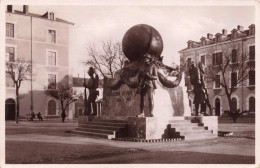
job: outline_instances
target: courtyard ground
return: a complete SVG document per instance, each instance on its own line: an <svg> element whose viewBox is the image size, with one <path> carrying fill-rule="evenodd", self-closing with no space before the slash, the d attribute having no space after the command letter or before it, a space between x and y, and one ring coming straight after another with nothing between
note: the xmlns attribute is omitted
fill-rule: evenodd
<svg viewBox="0 0 260 168"><path fill-rule="evenodd" d="M52 121L37 121L31 122L27 121L23 121L18 124L11 122L6 122L6 164L113 164L141 164L151 164L155 163L166 164L249 164L255 164L255 123L219 123L219 130L224 131L232 131L235 135L228 137L219 137L215 139L208 140L186 141L160 142L147 143L135 142L130 142L116 141L104 139L93 138L67 133L66 131L75 129L77 125L76 121L62 123L59 121L54 120Z"/></svg>

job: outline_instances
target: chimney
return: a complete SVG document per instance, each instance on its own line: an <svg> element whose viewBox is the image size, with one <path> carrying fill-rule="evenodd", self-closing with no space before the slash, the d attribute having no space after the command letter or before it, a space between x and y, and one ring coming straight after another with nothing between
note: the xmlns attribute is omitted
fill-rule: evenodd
<svg viewBox="0 0 260 168"><path fill-rule="evenodd" d="M208 32L207 37L208 39L212 40L213 39L213 35L209 33Z"/></svg>
<svg viewBox="0 0 260 168"><path fill-rule="evenodd" d="M29 9L28 5L23 5L23 12L24 14L28 14L29 13Z"/></svg>
<svg viewBox="0 0 260 168"><path fill-rule="evenodd" d="M225 29L222 30L222 35L226 36L227 34L227 30Z"/></svg>
<svg viewBox="0 0 260 168"><path fill-rule="evenodd" d="M244 31L244 27L240 25L238 25L237 28L239 31Z"/></svg>
<svg viewBox="0 0 260 168"><path fill-rule="evenodd" d="M7 12L8 12L12 13L13 9L13 6L11 5L7 5Z"/></svg>

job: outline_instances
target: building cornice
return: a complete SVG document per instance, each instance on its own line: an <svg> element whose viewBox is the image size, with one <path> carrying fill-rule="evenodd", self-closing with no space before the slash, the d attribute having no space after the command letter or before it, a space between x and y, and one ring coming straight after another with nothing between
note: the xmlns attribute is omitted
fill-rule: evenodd
<svg viewBox="0 0 260 168"><path fill-rule="evenodd" d="M42 19L46 21L55 22L67 24L74 25L76 24L59 18L56 18L59 20L51 20L47 18L42 17L41 15L33 14L34 13L24 14L23 12L19 13L21 12L17 13L19 12L6 12L6 14L13 14L25 16L30 17Z"/></svg>
<svg viewBox="0 0 260 168"><path fill-rule="evenodd" d="M230 40L222 42L212 44L199 47L195 48L188 49L184 50L184 49L177 52L179 53L183 53L193 51L207 48L217 46L224 44L231 43L229 42L234 42L241 41L245 39L255 38L255 35L250 35L252 36L248 36L240 38L234 40Z"/></svg>

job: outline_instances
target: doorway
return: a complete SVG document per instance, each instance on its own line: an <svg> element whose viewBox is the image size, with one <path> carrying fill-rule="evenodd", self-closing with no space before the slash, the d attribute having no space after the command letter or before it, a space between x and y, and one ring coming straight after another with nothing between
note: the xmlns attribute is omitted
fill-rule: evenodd
<svg viewBox="0 0 260 168"><path fill-rule="evenodd" d="M7 99L5 102L5 120L15 120L15 101L12 99Z"/></svg>
<svg viewBox="0 0 260 168"><path fill-rule="evenodd" d="M221 99L217 98L215 100L215 114L216 116L220 116L220 100Z"/></svg>

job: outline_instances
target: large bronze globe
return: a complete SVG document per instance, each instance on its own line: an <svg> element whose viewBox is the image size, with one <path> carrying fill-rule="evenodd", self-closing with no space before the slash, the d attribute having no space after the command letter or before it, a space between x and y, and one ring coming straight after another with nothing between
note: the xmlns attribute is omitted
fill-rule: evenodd
<svg viewBox="0 0 260 168"><path fill-rule="evenodd" d="M151 26L144 24L139 24L130 28L125 34L122 41L122 45L123 51L125 55L130 61L134 61L137 60L142 57L146 53L148 53L155 56L155 57L159 57L161 54L163 50L163 42L161 36L158 31Z"/></svg>

